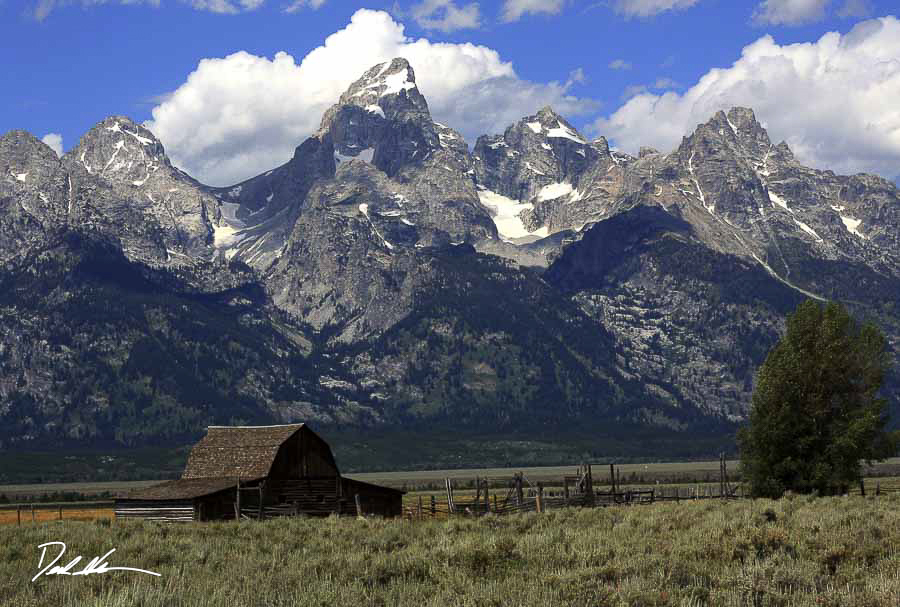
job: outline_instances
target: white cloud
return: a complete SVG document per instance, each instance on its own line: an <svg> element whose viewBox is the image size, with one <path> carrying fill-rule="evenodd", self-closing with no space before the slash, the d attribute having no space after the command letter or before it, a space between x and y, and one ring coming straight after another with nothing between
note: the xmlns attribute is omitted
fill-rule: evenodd
<svg viewBox="0 0 900 607"><path fill-rule="evenodd" d="M145 4L159 8L161 0L38 0L30 12L39 21L44 19L55 10L70 5L78 4L85 8L93 6L108 4L136 5ZM195 9L225 14L233 14L238 12L255 10L263 5L266 0L179 0ZM313 5L321 5L325 0L308 0Z"/></svg>
<svg viewBox="0 0 900 607"><path fill-rule="evenodd" d="M681 86L677 81L667 77L659 77L655 82L652 88L659 90L678 88Z"/></svg>
<svg viewBox="0 0 900 607"><path fill-rule="evenodd" d="M462 29L480 28L480 12L478 3L474 2L461 6L457 6L454 0L424 0L410 8L410 13L412 17L420 27L430 30L438 30L446 33Z"/></svg>
<svg viewBox="0 0 900 607"><path fill-rule="evenodd" d="M900 166L900 109L895 102L900 96L900 21L895 16L861 22L847 34L832 32L823 35L818 41L780 46L768 35L745 47L740 57L731 67L711 70L685 93L640 94L628 101L610 116L598 120L593 127L595 132L609 136L620 148L635 151L643 144L666 150L676 148L683 136L711 117L716 111L737 105L752 107L775 142L785 139L802 163L843 173L863 171L894 177Z"/></svg>
<svg viewBox="0 0 900 607"><path fill-rule="evenodd" d="M614 7L617 12L629 17L650 17L660 13L672 10L680 10L688 8L696 4L700 0L615 0Z"/></svg>
<svg viewBox="0 0 900 607"><path fill-rule="evenodd" d="M56 152L57 156L63 156L63 140L61 135L56 133L48 133L40 140L47 145Z"/></svg>
<svg viewBox="0 0 900 607"><path fill-rule="evenodd" d="M829 0L766 0L758 5L754 13L754 20L761 24L782 25L796 25L823 20Z"/></svg>
<svg viewBox="0 0 900 607"><path fill-rule="evenodd" d="M632 63L628 62L623 59L619 58L612 61L608 64L608 68L615 70L630 70L632 67Z"/></svg>
<svg viewBox="0 0 900 607"><path fill-rule="evenodd" d="M506 22L518 21L523 15L532 14L558 14L562 9L564 4L564 0L505 0L502 12L502 20Z"/></svg>
<svg viewBox="0 0 900 607"><path fill-rule="evenodd" d="M283 8L284 12L290 13L294 13L306 8L311 8L316 10L325 4L325 0L295 0Z"/></svg>
<svg viewBox="0 0 900 607"><path fill-rule="evenodd" d="M216 13L231 14L237 13L243 11L251 11L256 9L263 5L265 0L181 0L198 10L204 10Z"/></svg>
<svg viewBox="0 0 900 607"><path fill-rule="evenodd" d="M434 43L428 40L406 38L403 26L384 12L359 9L345 28L336 32L297 63L291 55L281 52L271 59L240 52L221 58L202 60L184 83L152 111L153 118L146 125L159 137L176 164L203 181L218 185L230 184L277 166L290 158L295 147L318 128L321 115L370 66L397 56L406 57L415 69L418 84L436 120L459 129L471 142L479 134L496 131L549 103L565 115L578 116L597 107L592 101L571 96L570 88L584 76L576 69L567 82L534 83L519 79L511 63L503 61L495 50L472 44Z"/></svg>
<svg viewBox="0 0 900 607"><path fill-rule="evenodd" d="M155 7L159 7L161 0L38 0L29 12L36 20L40 21L46 18L52 12L58 8L74 4L79 4L85 8L92 6L110 3L123 4L148 4Z"/></svg>
<svg viewBox="0 0 900 607"><path fill-rule="evenodd" d="M842 17L864 17L870 15L872 11L871 1L867 0L846 0L838 12L838 15Z"/></svg>

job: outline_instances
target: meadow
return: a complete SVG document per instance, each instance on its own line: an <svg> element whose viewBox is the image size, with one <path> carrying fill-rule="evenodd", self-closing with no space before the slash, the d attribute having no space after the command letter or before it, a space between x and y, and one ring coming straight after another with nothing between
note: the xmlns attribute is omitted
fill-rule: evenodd
<svg viewBox="0 0 900 607"><path fill-rule="evenodd" d="M900 602L900 494L818 498L790 495L781 500L690 501L642 506L559 510L502 517L456 518L440 522L343 518L312 519L300 518L256 522L168 525L142 522L68 521L0 527L0 606L43 607L48 605L125 607L332 605L463 606L568 605L590 606L745 605L896 607ZM143 568L163 574L161 578L130 572L32 578L38 571L39 543L60 540L68 545L67 559L83 554L87 560L116 548L108 564Z"/></svg>
<svg viewBox="0 0 900 607"><path fill-rule="evenodd" d="M451 478L459 488L470 486L476 477L508 480L515 472L522 472L531 482L558 483L564 475L576 473L577 465L557 466L452 469L357 473L346 473L347 477L366 482L413 491L435 492L443 490L445 478ZM112 496L130 490L157 484L161 480L120 481L87 481L67 483L0 484L0 501L20 502L43 501L45 497L66 496L81 499L93 499ZM648 485L659 483L669 485L717 482L718 476L718 460L701 461L616 464L624 484L629 486ZM862 467L868 485L873 485L879 479L884 487L900 487L900 456ZM609 467L605 464L593 464L595 484L599 487L609 482ZM738 460L729 460L727 464L730 481L740 481L740 464Z"/></svg>

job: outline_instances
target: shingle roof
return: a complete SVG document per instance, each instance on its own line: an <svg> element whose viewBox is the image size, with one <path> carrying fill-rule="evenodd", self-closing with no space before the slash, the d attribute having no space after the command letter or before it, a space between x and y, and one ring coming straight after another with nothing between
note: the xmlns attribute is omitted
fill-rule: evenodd
<svg viewBox="0 0 900 607"><path fill-rule="evenodd" d="M240 478L244 480L258 479L268 475L280 447L284 442L303 427L303 423L272 426L210 426L206 436L194 446L190 454L182 479L206 479L214 477Z"/></svg>
<svg viewBox="0 0 900 607"><path fill-rule="evenodd" d="M150 500L171 500L188 499L208 495L231 487L235 487L237 483L237 478L196 478L192 479L180 479L166 482L128 492L117 497L121 499Z"/></svg>

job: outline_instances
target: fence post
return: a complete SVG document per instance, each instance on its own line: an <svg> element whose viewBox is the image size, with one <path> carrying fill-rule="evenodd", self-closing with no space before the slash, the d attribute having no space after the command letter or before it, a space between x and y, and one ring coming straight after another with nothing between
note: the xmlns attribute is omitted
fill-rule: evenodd
<svg viewBox="0 0 900 607"><path fill-rule="evenodd" d="M543 484L538 482L538 490L536 498L536 509L538 513L543 513Z"/></svg>
<svg viewBox="0 0 900 607"><path fill-rule="evenodd" d="M431 494L430 499L430 509L432 517L434 517L436 513L436 503L435 496Z"/></svg>
<svg viewBox="0 0 900 607"><path fill-rule="evenodd" d="M358 493L354 495L354 499L356 508L357 516L359 518L364 518L359 494Z"/></svg>
<svg viewBox="0 0 900 607"><path fill-rule="evenodd" d="M595 506L595 497L593 485L592 470L591 464L587 464L587 489L589 505L591 506Z"/></svg>
<svg viewBox="0 0 900 607"><path fill-rule="evenodd" d="M610 462L610 481L612 488L612 493L615 494L616 492L616 481L614 468L614 464Z"/></svg>
<svg viewBox="0 0 900 607"><path fill-rule="evenodd" d="M861 496L864 497L866 496L865 490L864 479L862 478L861 477L859 482L860 486Z"/></svg>
<svg viewBox="0 0 900 607"><path fill-rule="evenodd" d="M62 520L62 507L60 504L58 507L58 520Z"/></svg>
<svg viewBox="0 0 900 607"><path fill-rule="evenodd" d="M876 487L875 494L876 496L880 496L881 491L880 490L880 481L876 481Z"/></svg>
<svg viewBox="0 0 900 607"><path fill-rule="evenodd" d="M263 483L266 481L260 481L259 488L259 498L258 517L258 521L262 521L264 517L263 502Z"/></svg>
<svg viewBox="0 0 900 607"><path fill-rule="evenodd" d="M35 521L35 507L33 503L31 505L31 517L33 524Z"/></svg>
<svg viewBox="0 0 900 607"><path fill-rule="evenodd" d="M489 490L489 479L484 479L485 488L484 492L485 504L485 512L488 513L491 511L490 499Z"/></svg>
<svg viewBox="0 0 900 607"><path fill-rule="evenodd" d="M516 475L515 479L516 485L516 492L517 506L521 506L524 502L523 489L523 477L521 472Z"/></svg>
<svg viewBox="0 0 900 607"><path fill-rule="evenodd" d="M240 522L241 515L240 496L240 480L238 476L236 487L236 495L235 508L236 522Z"/></svg>
<svg viewBox="0 0 900 607"><path fill-rule="evenodd" d="M18 504L16 508L17 516L17 524L20 525L21 525L21 512L20 508L21 508Z"/></svg>
<svg viewBox="0 0 900 607"><path fill-rule="evenodd" d="M448 510L450 514L455 514L455 505L453 497L453 492L452 481L449 477L445 478L448 500Z"/></svg>

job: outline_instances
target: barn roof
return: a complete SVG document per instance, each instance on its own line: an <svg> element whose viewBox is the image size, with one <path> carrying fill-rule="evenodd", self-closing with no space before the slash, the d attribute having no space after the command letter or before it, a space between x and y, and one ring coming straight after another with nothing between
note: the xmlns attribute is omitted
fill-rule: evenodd
<svg viewBox="0 0 900 607"><path fill-rule="evenodd" d="M232 478L197 478L195 479L181 479L165 482L149 487L139 489L117 496L121 499L148 500L171 500L188 499L208 495L229 488L235 487L238 479Z"/></svg>
<svg viewBox="0 0 900 607"><path fill-rule="evenodd" d="M259 479L268 475L279 449L284 442L305 425L301 423L271 426L210 426L205 437L194 446L190 454L182 479L234 478L239 477L243 480Z"/></svg>

